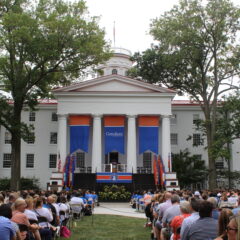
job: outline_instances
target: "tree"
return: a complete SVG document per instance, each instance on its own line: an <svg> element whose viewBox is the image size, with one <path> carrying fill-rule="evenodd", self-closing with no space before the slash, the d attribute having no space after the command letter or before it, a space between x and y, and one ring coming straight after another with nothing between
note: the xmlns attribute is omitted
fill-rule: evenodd
<svg viewBox="0 0 240 240"><path fill-rule="evenodd" d="M221 158L227 161L228 168L226 174L224 174L228 179L228 185L231 189L233 182L232 184L232 179L236 180L236 173L232 172L231 161L231 145L233 141L240 138L240 102L239 91L235 95L231 95L223 98L223 102L220 105L217 110L217 114L216 129L215 140L212 146L211 150L213 155L216 159Z"/></svg>
<svg viewBox="0 0 240 240"><path fill-rule="evenodd" d="M150 32L159 44L147 50L142 54L136 53L133 59L137 61L134 69L130 71L130 75L135 76L139 76L148 81L154 83L161 84L174 89L181 93L187 93L190 97L192 101L199 103L204 115L206 135L208 150L209 180L209 188L213 190L216 186L216 176L215 157L212 153L211 149L216 137L216 115L219 97L226 92L239 87L235 84L234 77L240 75L239 64L240 50L236 36L239 30L239 24L240 10L228 0L209 0L205 5L199 0L181 0L179 5L174 7L171 11L167 12L162 16L152 21Z"/></svg>
<svg viewBox="0 0 240 240"><path fill-rule="evenodd" d="M183 188L190 187L192 184L203 183L203 180L206 179L208 172L205 166L204 160L199 160L196 155L190 156L189 152L185 150L186 151L181 151L177 154L172 154L172 165L173 171L177 173L177 175L181 188Z"/></svg>
<svg viewBox="0 0 240 240"><path fill-rule="evenodd" d="M23 108L27 107L31 110L35 110L39 98L49 97L52 87L66 85L80 76L87 67L95 65L108 59L110 56L108 44L104 41L104 31L100 29L97 22L98 18L89 16L84 1L81 0L77 2L67 3L61 0L40 0L34 3L29 0L3 0L0 6L0 84L3 90L11 94L11 99L1 96L0 101L0 125L2 125L11 133L12 137L11 145L12 149L11 184L11 189L19 189L19 182L21 174L20 170L21 162L20 158L21 150L21 138L25 139L31 129L25 124L21 122L21 113Z"/></svg>

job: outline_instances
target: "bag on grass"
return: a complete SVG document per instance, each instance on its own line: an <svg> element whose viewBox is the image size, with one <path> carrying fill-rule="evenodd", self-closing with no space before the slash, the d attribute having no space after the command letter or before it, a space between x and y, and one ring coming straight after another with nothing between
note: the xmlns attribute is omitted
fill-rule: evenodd
<svg viewBox="0 0 240 240"><path fill-rule="evenodd" d="M66 226L62 226L60 232L60 236L66 238L70 238L71 234L71 232Z"/></svg>

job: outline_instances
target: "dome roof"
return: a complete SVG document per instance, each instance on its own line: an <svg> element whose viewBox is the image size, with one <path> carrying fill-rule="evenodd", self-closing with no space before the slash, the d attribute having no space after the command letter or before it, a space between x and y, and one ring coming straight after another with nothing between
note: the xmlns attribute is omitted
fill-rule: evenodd
<svg viewBox="0 0 240 240"><path fill-rule="evenodd" d="M116 54L123 54L128 56L132 56L132 54L130 50L124 48L118 47L113 47L111 48L115 55Z"/></svg>

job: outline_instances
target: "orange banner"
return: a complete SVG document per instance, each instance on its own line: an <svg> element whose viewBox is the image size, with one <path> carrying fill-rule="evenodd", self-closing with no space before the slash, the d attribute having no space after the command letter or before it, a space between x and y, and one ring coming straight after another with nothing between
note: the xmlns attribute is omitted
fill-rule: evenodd
<svg viewBox="0 0 240 240"><path fill-rule="evenodd" d="M159 118L160 120L159 116L140 116L138 119L139 126L159 126Z"/></svg>
<svg viewBox="0 0 240 240"><path fill-rule="evenodd" d="M123 116L105 116L104 119L104 126L124 126L125 117Z"/></svg>
<svg viewBox="0 0 240 240"><path fill-rule="evenodd" d="M91 117L86 115L70 115L69 118L69 125L73 126L82 125L88 125L88 126L90 125Z"/></svg>

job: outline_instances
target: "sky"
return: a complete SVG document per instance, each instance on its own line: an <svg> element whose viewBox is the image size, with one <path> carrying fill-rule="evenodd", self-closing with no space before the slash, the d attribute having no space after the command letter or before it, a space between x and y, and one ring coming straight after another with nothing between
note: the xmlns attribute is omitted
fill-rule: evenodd
<svg viewBox="0 0 240 240"><path fill-rule="evenodd" d="M149 47L153 41L152 37L148 33L150 24L152 19L158 17L166 11L171 9L174 5L178 3L178 0L111 0L85 0L88 7L89 12L91 16L100 16L100 27L105 28L106 34L106 40L110 40L112 43L112 47L114 44L113 38L114 20L115 22L115 46L125 48L129 50L133 53L139 51L143 51Z"/></svg>
<svg viewBox="0 0 240 240"><path fill-rule="evenodd" d="M115 22L115 46L125 48L129 50L133 53L139 51L143 51L150 47L151 43L153 43L153 38L148 34L150 27L151 20L162 15L166 11L170 10L174 5L178 4L179 0L85 0L89 10L91 16L101 16L100 27L105 28L106 34L106 40L110 40L112 42L112 46L114 45L113 36L114 20ZM239 5L240 1L238 0L232 0L235 4Z"/></svg>

